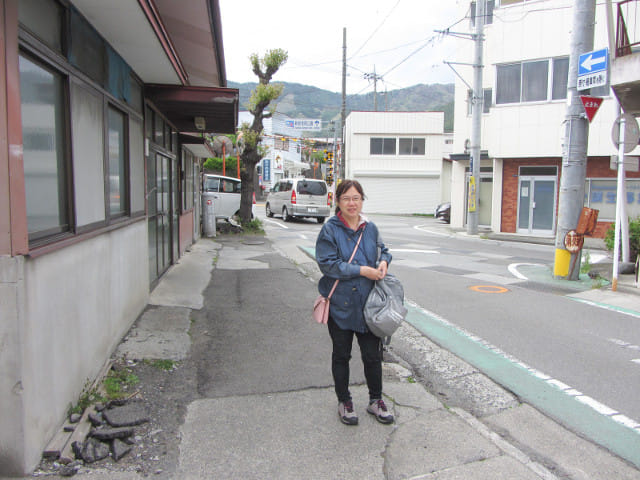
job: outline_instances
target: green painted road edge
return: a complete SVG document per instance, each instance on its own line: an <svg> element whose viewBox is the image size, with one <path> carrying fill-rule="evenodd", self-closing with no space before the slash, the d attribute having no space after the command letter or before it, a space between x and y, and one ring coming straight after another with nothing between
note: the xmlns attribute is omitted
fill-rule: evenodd
<svg viewBox="0 0 640 480"><path fill-rule="evenodd" d="M640 468L640 432L619 423L575 399L558 388L535 376L528 370L473 339L462 330L411 304L405 304L409 311L405 320L437 344L453 353L475 367L495 381L515 394L523 401L533 406L573 430L607 449Z"/></svg>
<svg viewBox="0 0 640 480"><path fill-rule="evenodd" d="M640 318L640 312L622 307L605 304L604 303L575 297L567 296L566 298L582 303L590 305L594 305L605 309L628 315Z"/></svg>

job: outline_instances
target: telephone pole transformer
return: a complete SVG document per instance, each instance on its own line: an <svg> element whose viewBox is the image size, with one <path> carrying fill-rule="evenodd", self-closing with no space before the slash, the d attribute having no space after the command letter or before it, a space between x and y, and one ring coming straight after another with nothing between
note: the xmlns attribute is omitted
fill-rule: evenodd
<svg viewBox="0 0 640 480"><path fill-rule="evenodd" d="M580 55L593 50L596 0L575 0L574 4L567 91L567 106L565 118L565 133L563 145L562 170L560 184L558 214L555 244L554 277L576 280L579 278L581 252L573 253L575 257L572 262L572 254L565 248L565 238L568 232L576 228L584 203L589 125L577 89L577 81Z"/></svg>

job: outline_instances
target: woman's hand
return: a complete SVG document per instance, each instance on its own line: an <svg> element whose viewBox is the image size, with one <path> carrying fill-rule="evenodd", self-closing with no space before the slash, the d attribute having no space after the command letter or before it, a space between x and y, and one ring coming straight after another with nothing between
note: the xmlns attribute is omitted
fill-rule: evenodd
<svg viewBox="0 0 640 480"><path fill-rule="evenodd" d="M360 275L374 281L380 280L386 276L387 270L387 263L388 262L384 261L380 263L379 268L375 268L367 266L360 266Z"/></svg>
<svg viewBox="0 0 640 480"><path fill-rule="evenodd" d="M384 278L386 276L388 268L388 265L386 261L381 261L379 265L378 270L381 272L382 276L380 279Z"/></svg>

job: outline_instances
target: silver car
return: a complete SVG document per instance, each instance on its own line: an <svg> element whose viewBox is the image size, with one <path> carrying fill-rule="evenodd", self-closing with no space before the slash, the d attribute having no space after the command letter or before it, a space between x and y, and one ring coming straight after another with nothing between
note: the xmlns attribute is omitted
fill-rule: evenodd
<svg viewBox="0 0 640 480"><path fill-rule="evenodd" d="M323 223L330 214L330 204L327 185L324 180L300 178L280 179L269 193L267 197L265 207L267 217L273 217L275 213L281 215L284 221L289 221L293 218L316 218L318 223Z"/></svg>
<svg viewBox="0 0 640 480"><path fill-rule="evenodd" d="M202 193L203 211L205 210L205 206L208 200L213 201L215 218L229 220L235 215L239 214L241 198L241 181L235 178L211 174L204 174L203 177Z"/></svg>

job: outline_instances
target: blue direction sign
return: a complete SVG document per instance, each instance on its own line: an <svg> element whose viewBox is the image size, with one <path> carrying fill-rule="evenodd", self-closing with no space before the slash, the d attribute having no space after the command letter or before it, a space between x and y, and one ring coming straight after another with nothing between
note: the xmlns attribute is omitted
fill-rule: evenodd
<svg viewBox="0 0 640 480"><path fill-rule="evenodd" d="M594 87L606 85L607 81L608 57L608 48L593 51L580 55L579 59L577 83L577 89L582 90Z"/></svg>

